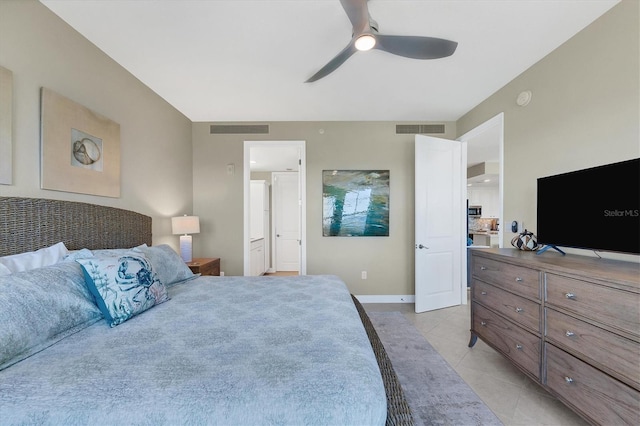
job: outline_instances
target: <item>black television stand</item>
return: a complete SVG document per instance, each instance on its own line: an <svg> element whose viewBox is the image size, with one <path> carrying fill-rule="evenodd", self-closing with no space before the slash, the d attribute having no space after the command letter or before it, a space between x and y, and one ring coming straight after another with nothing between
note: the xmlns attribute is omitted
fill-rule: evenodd
<svg viewBox="0 0 640 426"><path fill-rule="evenodd" d="M563 255L566 255L566 253L556 246L554 245L546 245L541 249L536 252L536 255L539 255L543 253L549 249L553 249L557 251Z"/></svg>

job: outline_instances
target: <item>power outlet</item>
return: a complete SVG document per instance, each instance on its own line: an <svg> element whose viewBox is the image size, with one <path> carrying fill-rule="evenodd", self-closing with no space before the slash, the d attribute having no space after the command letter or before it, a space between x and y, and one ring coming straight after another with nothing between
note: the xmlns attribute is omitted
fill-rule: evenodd
<svg viewBox="0 0 640 426"><path fill-rule="evenodd" d="M361 279L366 280L367 278L367 271L362 271L361 274Z"/></svg>
<svg viewBox="0 0 640 426"><path fill-rule="evenodd" d="M220 276L224 276L225 275L224 271L220 271Z"/></svg>

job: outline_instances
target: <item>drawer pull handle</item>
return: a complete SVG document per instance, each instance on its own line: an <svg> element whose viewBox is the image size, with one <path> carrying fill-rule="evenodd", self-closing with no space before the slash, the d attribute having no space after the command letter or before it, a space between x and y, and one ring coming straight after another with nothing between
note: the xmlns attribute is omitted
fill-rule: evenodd
<svg viewBox="0 0 640 426"><path fill-rule="evenodd" d="M524 309L519 307L516 307L515 311L518 313L520 313L524 311Z"/></svg>
<svg viewBox="0 0 640 426"><path fill-rule="evenodd" d="M572 337L575 336L575 333L571 331L567 330L565 334L567 338L568 337Z"/></svg>
<svg viewBox="0 0 640 426"><path fill-rule="evenodd" d="M522 282L523 280L524 279L520 277L516 277L515 280L517 282Z"/></svg>
<svg viewBox="0 0 640 426"><path fill-rule="evenodd" d="M567 299L575 300L576 298L575 294L573 293L566 293L565 295Z"/></svg>
<svg viewBox="0 0 640 426"><path fill-rule="evenodd" d="M574 380L570 377L565 377L565 382L568 384L570 384L574 382Z"/></svg>
<svg viewBox="0 0 640 426"><path fill-rule="evenodd" d="M480 325L482 326L486 326L488 324L484 321L481 321Z"/></svg>
<svg viewBox="0 0 640 426"><path fill-rule="evenodd" d="M484 266L481 266L480 269L484 271L485 270L486 270L488 269Z"/></svg>
<svg viewBox="0 0 640 426"><path fill-rule="evenodd" d="M516 344L516 349L518 350L522 350L523 348L524 347L520 344Z"/></svg>
<svg viewBox="0 0 640 426"><path fill-rule="evenodd" d="M487 292L485 291L481 291L481 295L487 295Z"/></svg>

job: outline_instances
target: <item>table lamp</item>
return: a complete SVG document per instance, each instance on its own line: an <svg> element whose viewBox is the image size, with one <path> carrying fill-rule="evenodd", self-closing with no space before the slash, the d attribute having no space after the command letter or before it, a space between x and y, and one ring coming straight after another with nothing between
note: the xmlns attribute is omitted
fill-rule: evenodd
<svg viewBox="0 0 640 426"><path fill-rule="evenodd" d="M200 233L199 216L189 216L185 215L178 217L172 217L172 234L181 234L180 239L180 255L185 262L192 262L192 236L187 234Z"/></svg>

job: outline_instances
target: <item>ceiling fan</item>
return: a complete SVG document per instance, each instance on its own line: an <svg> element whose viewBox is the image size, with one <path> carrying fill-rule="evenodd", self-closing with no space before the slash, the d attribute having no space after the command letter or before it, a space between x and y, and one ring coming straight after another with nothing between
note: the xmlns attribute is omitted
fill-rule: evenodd
<svg viewBox="0 0 640 426"><path fill-rule="evenodd" d="M321 69L305 82L308 83L316 81L331 73L341 65L358 50L365 51L375 48L392 54L415 59L434 59L446 57L451 55L455 52L458 42L438 38L419 36L386 35L378 33L378 25L369 15L367 0L341 0L342 5L353 26L353 33L352 38L348 45Z"/></svg>

